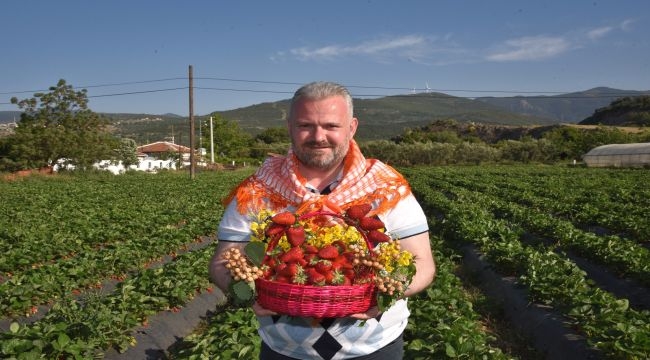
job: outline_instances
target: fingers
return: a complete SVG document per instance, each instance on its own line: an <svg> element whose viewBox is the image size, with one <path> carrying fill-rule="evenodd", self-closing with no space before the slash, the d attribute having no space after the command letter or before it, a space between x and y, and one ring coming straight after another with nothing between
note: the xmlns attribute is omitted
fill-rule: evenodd
<svg viewBox="0 0 650 360"><path fill-rule="evenodd" d="M275 312L262 307L258 302L255 302L252 306L252 308L254 312L257 316L268 316L277 315L277 313Z"/></svg>
<svg viewBox="0 0 650 360"><path fill-rule="evenodd" d="M366 320L374 318L378 316L379 314L379 310L377 306L369 308L365 313L359 313L350 315L349 317L360 320Z"/></svg>

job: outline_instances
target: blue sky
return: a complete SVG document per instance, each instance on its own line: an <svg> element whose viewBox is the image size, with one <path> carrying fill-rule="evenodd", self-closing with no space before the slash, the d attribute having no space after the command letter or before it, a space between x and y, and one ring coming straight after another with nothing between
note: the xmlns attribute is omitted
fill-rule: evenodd
<svg viewBox="0 0 650 360"><path fill-rule="evenodd" d="M103 112L173 113L188 115L188 67L192 64L194 79L194 113L198 115L289 98L298 85L315 80L331 80L349 86L354 96L366 98L423 91L427 88L456 96L503 96L564 93L604 86L628 90L650 90L650 0L473 1L336 1L124 1L41 1L25 0L0 3L0 32L3 36L0 59L0 110L18 110L8 102L10 97L27 98L63 79L75 87L87 88L92 111Z"/></svg>

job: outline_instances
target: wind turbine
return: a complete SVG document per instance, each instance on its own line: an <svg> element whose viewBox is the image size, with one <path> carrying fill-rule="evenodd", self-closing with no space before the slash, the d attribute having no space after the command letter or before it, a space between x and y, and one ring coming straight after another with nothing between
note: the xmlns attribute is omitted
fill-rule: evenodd
<svg viewBox="0 0 650 360"><path fill-rule="evenodd" d="M431 91L431 89L428 84L428 80L427 82L425 82L426 87L425 90L426 93L430 93Z"/></svg>

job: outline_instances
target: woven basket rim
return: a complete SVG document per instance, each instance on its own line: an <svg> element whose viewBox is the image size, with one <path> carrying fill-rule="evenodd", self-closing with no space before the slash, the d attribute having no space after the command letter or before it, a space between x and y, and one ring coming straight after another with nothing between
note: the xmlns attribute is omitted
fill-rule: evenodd
<svg viewBox="0 0 650 360"><path fill-rule="evenodd" d="M355 313L364 312L376 303L375 293L376 289L374 283L370 283L347 285L327 285L323 286L281 283L265 279L257 279L256 284L258 295L258 302L264 307L279 313L293 316L312 317L320 318L325 317L343 317Z"/></svg>

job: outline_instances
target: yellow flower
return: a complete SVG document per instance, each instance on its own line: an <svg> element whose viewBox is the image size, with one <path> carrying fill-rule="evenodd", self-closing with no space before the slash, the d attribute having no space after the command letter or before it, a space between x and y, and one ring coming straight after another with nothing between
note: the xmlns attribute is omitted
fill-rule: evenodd
<svg viewBox="0 0 650 360"><path fill-rule="evenodd" d="M413 257L411 253L407 251L402 251L404 252L401 252L398 260L398 264L401 266L407 266L411 264L412 260Z"/></svg>

